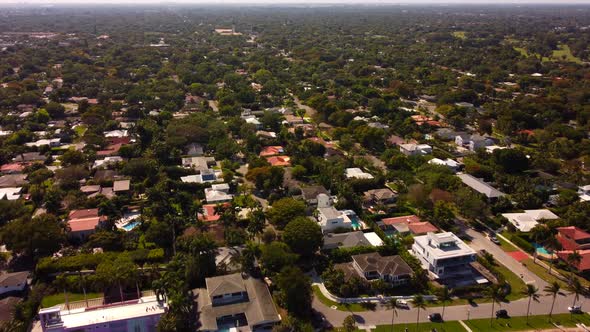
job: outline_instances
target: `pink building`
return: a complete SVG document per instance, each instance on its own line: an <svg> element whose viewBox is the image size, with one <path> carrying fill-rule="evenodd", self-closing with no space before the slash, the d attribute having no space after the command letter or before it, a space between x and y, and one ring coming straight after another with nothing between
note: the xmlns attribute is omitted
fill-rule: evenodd
<svg viewBox="0 0 590 332"><path fill-rule="evenodd" d="M157 324L162 314L164 314L167 308L167 304L157 300L156 296L147 296L139 299L128 301L92 307L78 306L70 305L69 311L65 305L59 305L54 307L41 309L39 312L40 321L43 332L87 332L91 331L96 332L125 332L129 331L138 332L155 332Z"/></svg>

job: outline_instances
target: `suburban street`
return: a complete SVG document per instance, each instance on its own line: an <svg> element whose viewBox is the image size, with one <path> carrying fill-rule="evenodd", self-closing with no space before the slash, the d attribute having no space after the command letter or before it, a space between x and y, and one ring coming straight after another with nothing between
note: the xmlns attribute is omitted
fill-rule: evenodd
<svg viewBox="0 0 590 332"><path fill-rule="evenodd" d="M531 301L530 315L539 315L548 314L551 308L552 297L544 295L543 288L549 284L530 271L519 262L502 250L500 246L493 243L483 234L464 225L459 224L471 239L470 245L474 250L478 251L483 249L493 255L496 260L505 266L518 276L522 275L525 283L533 283L539 290L540 302ZM451 306L445 308L444 320L462 320L488 318L492 315L492 304L487 302L482 304ZM359 326L370 326L391 324L391 311L382 305L378 305L375 311L353 312ZM313 307L320 312L335 326L342 326L343 319L352 313L330 308L314 297ZM510 316L526 316L528 297L508 303L495 304L494 311L505 308ZM568 307L573 304L574 297L563 289L555 302L553 313L568 313ZM395 320L396 324L401 323L416 323L417 310L412 308L408 310L399 309ZM429 313L442 313L442 307L429 307L420 311L420 322L427 322ZM584 306L586 298L581 297L577 304Z"/></svg>

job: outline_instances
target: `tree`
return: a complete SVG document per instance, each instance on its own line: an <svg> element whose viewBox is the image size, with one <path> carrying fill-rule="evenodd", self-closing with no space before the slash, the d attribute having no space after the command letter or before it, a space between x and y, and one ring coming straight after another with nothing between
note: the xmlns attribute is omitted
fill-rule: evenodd
<svg viewBox="0 0 590 332"><path fill-rule="evenodd" d="M420 310L422 310L426 308L426 303L424 297L420 294L418 294L413 297L413 307L417 309L416 332L417 330L418 332L418 328L420 316Z"/></svg>
<svg viewBox="0 0 590 332"><path fill-rule="evenodd" d="M550 311L549 316L551 318L556 298L556 297L559 293L561 289L560 285L557 281L553 281L552 283L548 285L544 288L544 292L548 295L550 295L553 297Z"/></svg>
<svg viewBox="0 0 590 332"><path fill-rule="evenodd" d="M522 151L514 149L498 149L493 151L493 159L495 164L503 171L507 173L518 173L527 170L529 166L529 161L526 155Z"/></svg>
<svg viewBox="0 0 590 332"><path fill-rule="evenodd" d="M29 220L24 218L8 223L2 230L0 237L2 241L8 249L16 253L30 257L34 260L45 256L49 256L59 250L66 241L66 233L63 224L54 215L48 214L44 214Z"/></svg>
<svg viewBox="0 0 590 332"><path fill-rule="evenodd" d="M282 237L283 239L295 253L308 257L313 255L323 244L323 235L320 227L318 223L306 217L297 217L285 227Z"/></svg>
<svg viewBox="0 0 590 332"><path fill-rule="evenodd" d="M578 251L576 250L575 249L572 253L568 254L567 259L568 264L573 267L577 269L582 259L582 257Z"/></svg>
<svg viewBox="0 0 590 332"><path fill-rule="evenodd" d="M444 316L446 304L451 301L452 297L452 290L447 287L448 286L443 286L437 295L438 300L443 304L441 317L444 321Z"/></svg>
<svg viewBox="0 0 590 332"><path fill-rule="evenodd" d="M386 303L388 311L389 310L392 310L391 327L391 331L393 332L394 330L394 320L397 315L397 309L401 308L400 307L397 299L396 298L392 298Z"/></svg>
<svg viewBox="0 0 590 332"><path fill-rule="evenodd" d="M255 209L250 212L248 216L248 224L246 228L252 239L259 235L263 232L265 225L266 220L265 215L262 209Z"/></svg>
<svg viewBox="0 0 590 332"><path fill-rule="evenodd" d="M346 332L352 332L356 330L356 323L355 319L353 315L350 315L346 317L343 322L343 330Z"/></svg>
<svg viewBox="0 0 590 332"><path fill-rule="evenodd" d="M262 246L261 251L261 257L260 257L262 266L269 272L274 273L281 271L283 268L292 264L297 260L297 255L291 252L291 250L288 245L282 242L274 242Z"/></svg>
<svg viewBox="0 0 590 332"><path fill-rule="evenodd" d="M528 320L529 318L531 301L534 300L535 302L539 302L538 288L537 288L532 284L527 284L525 289L521 292L521 294L528 297L527 313L526 317L527 323L528 325Z"/></svg>
<svg viewBox="0 0 590 332"><path fill-rule="evenodd" d="M500 302L503 298L503 293L502 288L498 285L494 284L492 285L486 289L486 297L488 298L492 301L491 314L490 322L490 326L492 326L494 314L494 310L495 304Z"/></svg>
<svg viewBox="0 0 590 332"><path fill-rule="evenodd" d="M106 260L99 264L96 269L96 275L98 279L106 287L113 285L117 285L119 290L120 300L124 301L123 287L135 283L138 278L138 272L137 267L128 254L124 253L119 255L113 262Z"/></svg>
<svg viewBox="0 0 590 332"><path fill-rule="evenodd" d="M305 211L306 207L304 202L292 198L287 197L278 200L273 203L271 208L267 212L267 217L270 223L277 226L279 229L283 229L287 224L297 217L305 216Z"/></svg>
<svg viewBox="0 0 590 332"><path fill-rule="evenodd" d="M575 306L576 303L579 299L580 295L584 295L586 292L586 290L583 285L578 278L572 275L568 283L567 288L567 289L570 293L570 294L574 295L573 300L572 306Z"/></svg>
<svg viewBox="0 0 590 332"><path fill-rule="evenodd" d="M312 291L310 279L298 268L293 266L287 266L281 270L277 278L277 285L280 290L280 297L284 306L287 310L290 313L297 317L303 318L309 316L312 300Z"/></svg>

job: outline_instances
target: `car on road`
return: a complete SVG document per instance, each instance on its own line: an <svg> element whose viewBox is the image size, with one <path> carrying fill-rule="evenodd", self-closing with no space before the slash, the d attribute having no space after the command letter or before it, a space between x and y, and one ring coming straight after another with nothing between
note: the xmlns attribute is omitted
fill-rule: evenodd
<svg viewBox="0 0 590 332"><path fill-rule="evenodd" d="M397 306L404 309L409 309L409 305L407 301L402 299L397 299L396 302Z"/></svg>
<svg viewBox="0 0 590 332"><path fill-rule="evenodd" d="M496 318L508 318L508 314L507 310L503 309L501 309L496 311Z"/></svg>
<svg viewBox="0 0 590 332"><path fill-rule="evenodd" d="M499 245L500 243L500 242L496 236L496 234L491 232L490 232L487 236L490 241L495 244Z"/></svg>
<svg viewBox="0 0 590 332"><path fill-rule="evenodd" d="M433 322L440 322L442 321L442 317L440 313L435 313L428 315L428 319Z"/></svg>
<svg viewBox="0 0 590 332"><path fill-rule="evenodd" d="M572 313L582 313L582 311L581 306L577 305L578 306L570 306L568 307L568 311Z"/></svg>

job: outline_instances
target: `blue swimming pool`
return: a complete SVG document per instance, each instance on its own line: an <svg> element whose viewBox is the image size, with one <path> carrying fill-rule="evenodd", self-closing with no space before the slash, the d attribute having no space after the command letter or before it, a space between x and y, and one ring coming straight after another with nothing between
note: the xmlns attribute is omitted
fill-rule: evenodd
<svg viewBox="0 0 590 332"><path fill-rule="evenodd" d="M127 231L131 231L134 228L139 225L140 222L138 221L132 221L121 227Z"/></svg>
<svg viewBox="0 0 590 332"><path fill-rule="evenodd" d="M350 210L343 211L348 217L351 221L351 224L354 229L360 229L362 228L362 224L359 218L354 211Z"/></svg>
<svg viewBox="0 0 590 332"><path fill-rule="evenodd" d="M547 255L551 255L551 252L550 252L545 248L543 246L536 243L533 243L533 245L535 248L537 253L540 254Z"/></svg>

